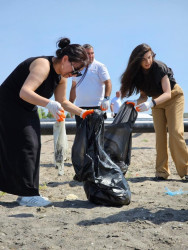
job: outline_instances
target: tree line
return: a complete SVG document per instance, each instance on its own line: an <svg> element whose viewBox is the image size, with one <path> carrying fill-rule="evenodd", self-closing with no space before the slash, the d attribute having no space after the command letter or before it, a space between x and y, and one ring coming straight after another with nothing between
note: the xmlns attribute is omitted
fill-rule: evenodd
<svg viewBox="0 0 188 250"><path fill-rule="evenodd" d="M42 119L50 119L54 118L50 112L46 113L44 109L40 107L38 109L39 118ZM184 118L188 118L188 113L184 113ZM69 113L67 113L66 118L71 118Z"/></svg>

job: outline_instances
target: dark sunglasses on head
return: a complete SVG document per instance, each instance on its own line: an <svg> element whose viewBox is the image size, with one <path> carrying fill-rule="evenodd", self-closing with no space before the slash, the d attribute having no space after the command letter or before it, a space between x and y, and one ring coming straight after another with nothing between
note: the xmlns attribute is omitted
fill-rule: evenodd
<svg viewBox="0 0 188 250"><path fill-rule="evenodd" d="M79 70L75 70L74 66L72 65L72 61L71 64L73 71L72 70L71 74L77 76L75 77L79 77L83 75L82 74Z"/></svg>

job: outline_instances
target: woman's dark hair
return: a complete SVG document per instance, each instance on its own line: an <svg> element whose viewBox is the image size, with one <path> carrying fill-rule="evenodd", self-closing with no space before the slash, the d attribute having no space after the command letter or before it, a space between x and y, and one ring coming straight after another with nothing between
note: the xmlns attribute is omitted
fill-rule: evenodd
<svg viewBox="0 0 188 250"><path fill-rule="evenodd" d="M141 62L145 53L151 51L154 59L155 55L150 46L144 43L139 45L132 51L132 52L129 59L127 67L124 72L121 76L121 87L120 89L121 93L121 97L128 97L132 95L134 93L138 94L139 90L136 85L135 79L140 70L141 66Z"/></svg>
<svg viewBox="0 0 188 250"><path fill-rule="evenodd" d="M70 39L68 38L62 38L58 40L57 45L60 48L56 50L56 60L60 60L63 56L67 55L69 57L69 61L72 62L76 62L80 64L80 68L87 67L89 62L88 60L88 56L85 50L81 45L77 44L70 44Z"/></svg>
<svg viewBox="0 0 188 250"><path fill-rule="evenodd" d="M85 77L86 74L88 69L89 62L87 53L84 47L78 44L70 44L70 39L68 38L62 38L58 40L57 45L60 48L56 50L56 56L55 61L56 61L60 60L63 56L67 55L69 57L69 61L72 62L76 62L80 64L80 68L86 67L85 68L85 70L81 78L77 84L77 85L81 83Z"/></svg>

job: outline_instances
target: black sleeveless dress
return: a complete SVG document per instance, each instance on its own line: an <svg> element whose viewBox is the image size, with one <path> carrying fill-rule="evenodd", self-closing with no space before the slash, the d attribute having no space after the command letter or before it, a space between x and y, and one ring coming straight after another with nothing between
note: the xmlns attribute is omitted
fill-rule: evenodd
<svg viewBox="0 0 188 250"><path fill-rule="evenodd" d="M41 141L40 136L40 122L36 106L26 102L19 97L19 93L22 86L29 73L29 67L32 62L39 57L34 57L26 60L21 63L17 67L0 86L0 190L12 194L23 196L32 196L39 195L39 174ZM50 98L53 94L61 78L55 71L52 64L52 56L43 56L39 58L46 58L50 63L50 71L47 78L35 92L43 97Z"/></svg>

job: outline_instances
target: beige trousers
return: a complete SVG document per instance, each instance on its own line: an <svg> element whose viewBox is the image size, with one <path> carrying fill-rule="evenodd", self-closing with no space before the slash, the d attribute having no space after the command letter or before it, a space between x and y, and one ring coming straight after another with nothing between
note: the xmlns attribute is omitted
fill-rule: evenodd
<svg viewBox="0 0 188 250"><path fill-rule="evenodd" d="M182 90L177 83L171 93L171 99L163 103L158 105L152 109L153 119L154 123L154 127L156 134L156 149L157 153L156 158L156 176L166 178L170 175L170 170L168 166L168 153L167 132L167 128L169 135L169 146L172 158L175 164L177 172L181 178L188 174L188 150L184 138L184 126L183 122L184 102L184 95Z"/></svg>

